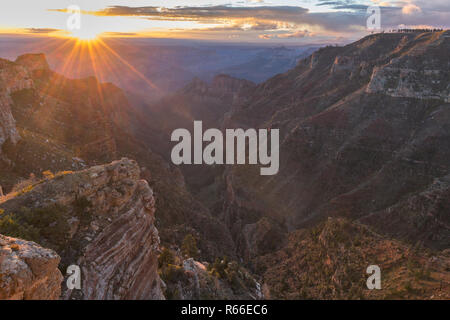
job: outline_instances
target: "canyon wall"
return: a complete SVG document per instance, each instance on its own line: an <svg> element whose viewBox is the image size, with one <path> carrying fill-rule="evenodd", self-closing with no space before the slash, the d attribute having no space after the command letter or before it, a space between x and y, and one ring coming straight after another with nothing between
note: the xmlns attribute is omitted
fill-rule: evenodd
<svg viewBox="0 0 450 320"><path fill-rule="evenodd" d="M159 239L158 232L154 224L155 218L155 198L146 180L140 180L140 169L135 161L124 158L107 165L102 165L74 173L70 172L61 173L29 187L26 192L22 192L0 205L3 211L3 216L7 215L24 225L35 212L49 218L45 220L48 226L36 224L32 226L38 229L35 238L43 247L53 248L61 258L60 267L64 272L69 265L78 265L81 269L81 290L69 290L62 282L62 299L164 299L157 270L158 265ZM36 298L36 296L23 295L23 298ZM10 294L2 292L10 297L17 297ZM21 211L23 207L27 208L26 212Z"/></svg>
<svg viewBox="0 0 450 320"><path fill-rule="evenodd" d="M7 237L0 235L0 300L8 299L11 300L51 300L58 299L61 292L61 282L63 278L58 268L60 257L52 250L43 248L33 242Z"/></svg>

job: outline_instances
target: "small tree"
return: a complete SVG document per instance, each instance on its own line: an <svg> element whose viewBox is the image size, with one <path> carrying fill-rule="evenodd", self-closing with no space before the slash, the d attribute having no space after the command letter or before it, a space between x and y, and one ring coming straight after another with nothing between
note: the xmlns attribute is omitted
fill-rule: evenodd
<svg viewBox="0 0 450 320"><path fill-rule="evenodd" d="M171 264L175 264L175 257L171 250L165 247L162 251L159 257L159 267L161 268L167 266Z"/></svg>
<svg viewBox="0 0 450 320"><path fill-rule="evenodd" d="M199 251L197 245L197 241L195 237L191 234L188 234L184 239L182 245L182 251L185 256L190 257L197 259L199 255Z"/></svg>

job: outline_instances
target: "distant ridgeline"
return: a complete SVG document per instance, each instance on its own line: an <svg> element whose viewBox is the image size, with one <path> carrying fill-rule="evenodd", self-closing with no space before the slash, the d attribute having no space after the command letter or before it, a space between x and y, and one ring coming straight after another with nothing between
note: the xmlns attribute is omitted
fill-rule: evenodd
<svg viewBox="0 0 450 320"><path fill-rule="evenodd" d="M391 33L427 33L432 32L432 33L445 31L443 30L445 29L440 29L434 28L436 29L393 29L388 31Z"/></svg>

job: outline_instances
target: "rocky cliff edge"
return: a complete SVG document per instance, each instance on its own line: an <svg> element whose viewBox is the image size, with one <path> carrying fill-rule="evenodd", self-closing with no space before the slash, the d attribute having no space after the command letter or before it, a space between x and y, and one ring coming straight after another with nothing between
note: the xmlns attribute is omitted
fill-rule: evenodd
<svg viewBox="0 0 450 320"><path fill-rule="evenodd" d="M27 187L21 192L3 198L0 202L0 218L3 222L3 227L14 236L28 237L41 245L7 237L0 237L0 299L53 299L58 297L60 290L62 299L164 299L157 270L158 265L159 239L158 232L154 224L155 200L153 193L146 181L140 179L140 169L135 161L124 158L111 164L96 166L80 172L63 172L49 176L46 180ZM81 290L69 290L63 281L60 288L56 283L61 283L61 275L57 269L58 264L63 273L69 265L78 265L81 270ZM45 272L35 272L34 264L45 267ZM33 253L33 259L28 260L29 253ZM5 233L2 226L0 222L0 232ZM41 247L53 248L55 252ZM39 214L39 219L33 219Z"/></svg>

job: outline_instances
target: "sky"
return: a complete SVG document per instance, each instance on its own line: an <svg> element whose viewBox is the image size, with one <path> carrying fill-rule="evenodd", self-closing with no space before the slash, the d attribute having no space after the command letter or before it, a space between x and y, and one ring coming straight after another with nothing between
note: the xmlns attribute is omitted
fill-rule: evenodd
<svg viewBox="0 0 450 320"><path fill-rule="evenodd" d="M405 27L426 27L449 28L450 20L450 0L403 0L399 1L383 0L266 0L193 0L189 1L175 0L137 0L133 1L119 0L13 0L0 3L0 33L41 36L73 36L87 39L99 36L178 38L222 41L276 43L312 43L339 42L357 39L371 32L367 29L368 7L376 5L380 7L381 28L386 30ZM68 21L75 14L66 9L74 5L81 9L80 24L69 28Z"/></svg>

